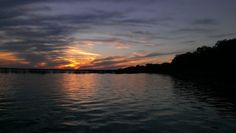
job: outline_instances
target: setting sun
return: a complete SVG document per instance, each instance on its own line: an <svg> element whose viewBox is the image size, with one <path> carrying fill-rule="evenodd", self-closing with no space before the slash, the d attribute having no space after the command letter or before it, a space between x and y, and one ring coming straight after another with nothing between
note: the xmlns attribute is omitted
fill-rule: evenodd
<svg viewBox="0 0 236 133"><path fill-rule="evenodd" d="M97 54L81 50L79 48L73 47L67 47L67 48L63 54L62 52L62 57L58 57L53 61L58 62L63 62L63 64L56 66L55 67L55 68L64 69L78 69L83 65L87 65L91 63L93 61L98 57L101 55Z"/></svg>

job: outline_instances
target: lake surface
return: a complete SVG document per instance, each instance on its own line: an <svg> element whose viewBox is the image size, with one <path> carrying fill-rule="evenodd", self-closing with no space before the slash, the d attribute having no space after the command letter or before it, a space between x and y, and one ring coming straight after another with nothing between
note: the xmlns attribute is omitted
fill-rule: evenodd
<svg viewBox="0 0 236 133"><path fill-rule="evenodd" d="M80 74L23 74L0 74L0 133L30 133L34 132L36 133L57 132L62 133L66 132L91 133L172 133L236 133L236 106L232 101L214 92L214 88L199 85L193 82L180 80L166 75L150 74Z"/></svg>

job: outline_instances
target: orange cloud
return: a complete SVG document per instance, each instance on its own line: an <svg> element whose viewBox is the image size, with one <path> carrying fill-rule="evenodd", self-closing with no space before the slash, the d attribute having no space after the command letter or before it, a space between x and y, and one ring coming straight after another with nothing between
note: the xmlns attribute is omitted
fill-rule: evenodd
<svg viewBox="0 0 236 133"><path fill-rule="evenodd" d="M6 65L17 64L21 64L26 65L24 64L29 64L29 62L22 58L18 57L16 53L7 51L0 51L0 57L1 65Z"/></svg>
<svg viewBox="0 0 236 133"><path fill-rule="evenodd" d="M174 53L144 53L146 52L133 53L128 56L115 56L105 57L99 54L83 50L77 47L73 46L68 46L62 50L52 51L50 53L34 53L37 54L45 54L46 59L41 61L35 62L29 62L26 60L20 57L17 53L6 51L0 51L0 56L1 66L5 66L7 67L12 66L23 65L23 67L28 67L31 65L30 67L45 68L71 69L109 69L120 68L138 65L143 65L149 63L158 63L171 62L175 55Z"/></svg>
<svg viewBox="0 0 236 133"><path fill-rule="evenodd" d="M47 63L45 62L40 62L36 64L35 67L41 68L42 67L46 67L47 65Z"/></svg>

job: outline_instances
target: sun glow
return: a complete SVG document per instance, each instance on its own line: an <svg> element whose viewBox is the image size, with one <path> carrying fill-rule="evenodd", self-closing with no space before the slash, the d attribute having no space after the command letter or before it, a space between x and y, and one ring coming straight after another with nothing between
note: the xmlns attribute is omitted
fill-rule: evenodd
<svg viewBox="0 0 236 133"><path fill-rule="evenodd" d="M67 48L62 57L59 57L53 61L60 62L64 62L60 65L56 66L56 68L63 69L78 69L83 65L87 65L91 63L93 61L99 56L101 56L98 54L89 52L82 50L78 49L80 48L74 47L67 47Z"/></svg>

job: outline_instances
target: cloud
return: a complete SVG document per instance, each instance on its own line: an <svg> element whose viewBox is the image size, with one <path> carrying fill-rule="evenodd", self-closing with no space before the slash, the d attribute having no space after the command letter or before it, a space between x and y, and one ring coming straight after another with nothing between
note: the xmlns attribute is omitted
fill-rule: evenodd
<svg viewBox="0 0 236 133"><path fill-rule="evenodd" d="M215 31L215 29L206 28L202 28L195 27L191 28L181 28L173 32L178 33L210 33Z"/></svg>
<svg viewBox="0 0 236 133"><path fill-rule="evenodd" d="M231 37L235 37L236 35L236 33L226 33L222 34L216 34L208 36L211 38L222 38Z"/></svg>
<svg viewBox="0 0 236 133"><path fill-rule="evenodd" d="M204 16L200 11L192 11L186 12L186 5L196 7L190 4L194 1L186 1L182 0L177 2L170 0L78 0L46 0L42 1L38 0L1 0L0 9L0 49L11 54L5 57L10 58L21 59L29 63L23 64L18 61L10 61L5 59L4 62L9 62L12 66L53 68L58 66L71 67L69 64L73 64L74 67L79 67L86 64L91 65L91 62L100 67L105 66L125 66L125 64L132 64L158 61L157 56L166 56L156 52L164 49L163 53L167 53L176 49L181 49L181 44L175 42L180 42L176 36L181 35L187 35L195 37L195 34L213 34L210 38L215 38L221 36L234 36L223 34L213 27L208 26L218 24L218 19L214 20L207 16L219 15L217 14L209 14ZM136 52L140 50L145 50L152 54L143 54L148 57L130 55L128 54ZM98 58L112 57L115 55L121 55L122 57L110 60L98 62ZM191 22L191 27L184 22ZM182 17L187 16L186 21ZM231 33L228 30L223 33ZM76 48L76 51L69 51ZM204 18L200 19L195 20L195 18ZM190 17L194 14L194 18ZM129 55L127 58L123 56ZM3 57L0 61L3 62Z"/></svg>
<svg viewBox="0 0 236 133"><path fill-rule="evenodd" d="M189 44L197 42L195 41L192 40L188 41L184 41L181 43Z"/></svg>
<svg viewBox="0 0 236 133"><path fill-rule="evenodd" d="M204 19L199 19L194 21L193 24L198 25L217 25L218 24L214 19L206 18Z"/></svg>
<svg viewBox="0 0 236 133"><path fill-rule="evenodd" d="M102 58L95 59L95 60L90 63L90 65L83 65L82 64L81 69L113 69L122 68L130 66L140 65L148 63L159 63L170 62L178 52L174 52L172 53L158 53L140 54L134 53L133 55L127 56L113 56Z"/></svg>
<svg viewBox="0 0 236 133"><path fill-rule="evenodd" d="M18 64L22 65L26 65L30 63L23 58L17 57L19 56L15 53L8 51L0 51L0 55L1 65L5 67L13 66Z"/></svg>

